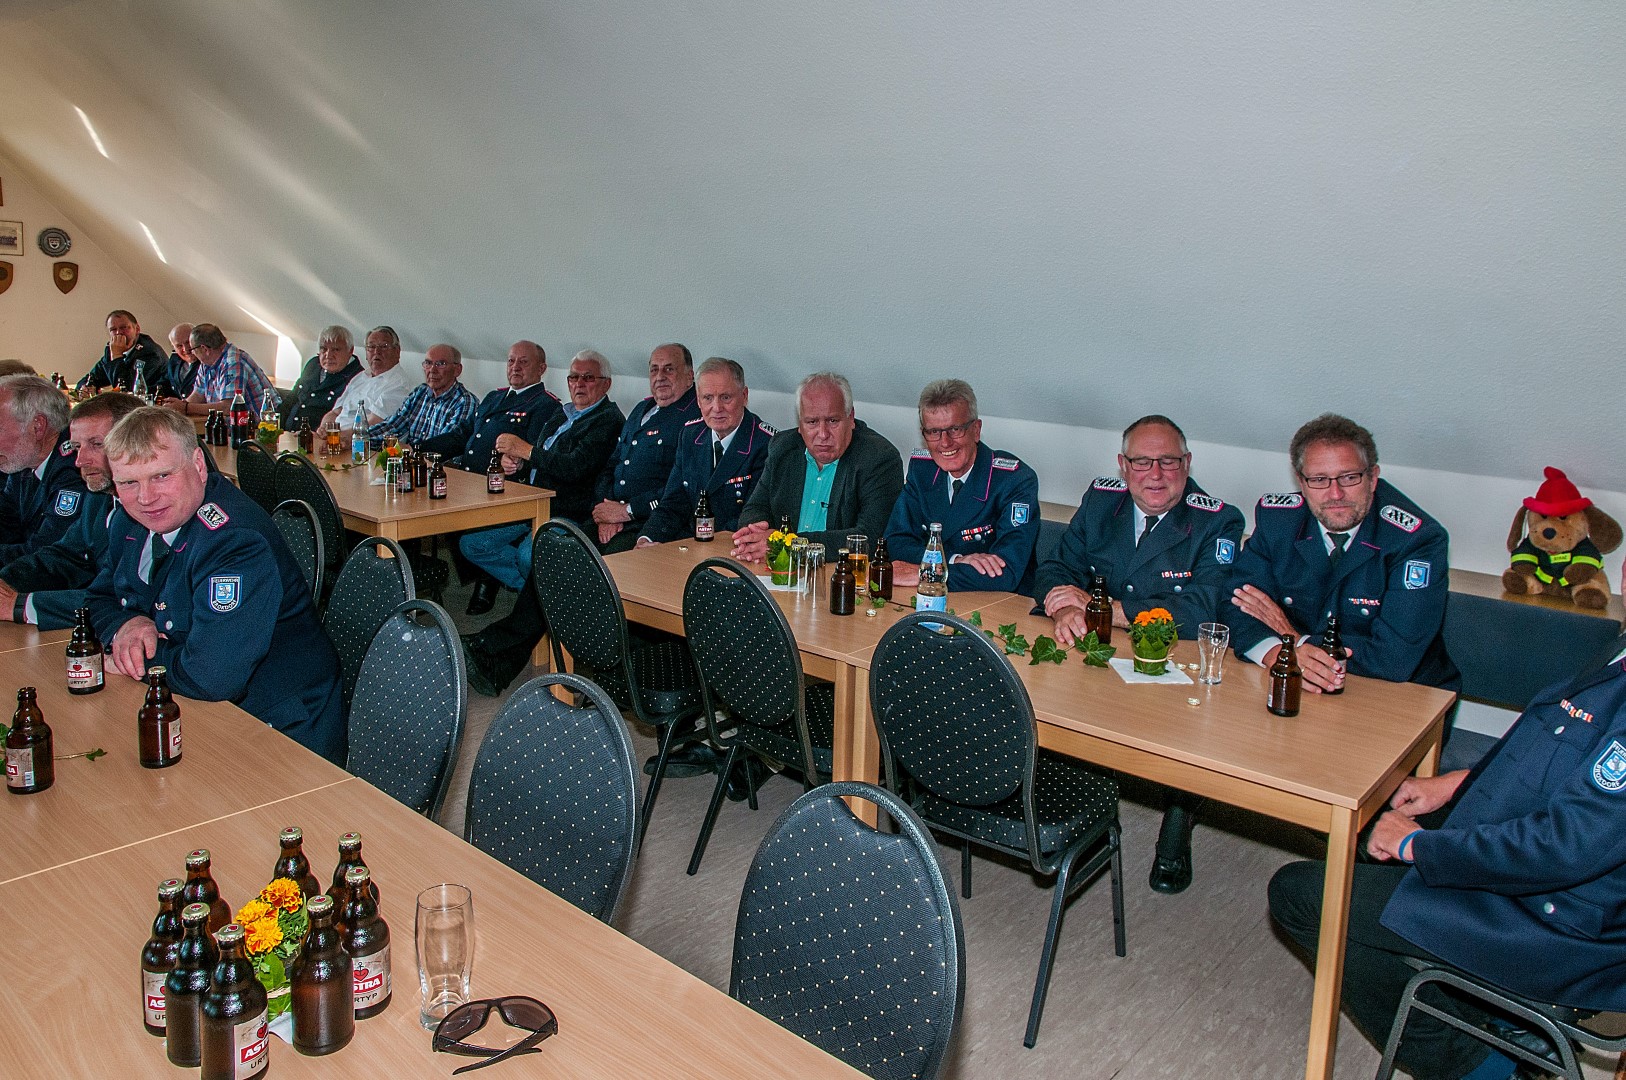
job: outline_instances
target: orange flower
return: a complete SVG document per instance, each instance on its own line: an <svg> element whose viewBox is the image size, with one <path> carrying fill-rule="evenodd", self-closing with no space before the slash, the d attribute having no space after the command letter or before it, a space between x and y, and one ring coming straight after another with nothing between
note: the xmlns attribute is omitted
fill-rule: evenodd
<svg viewBox="0 0 1626 1080"><path fill-rule="evenodd" d="M260 893L260 899L266 902L289 912L297 911L303 903L303 895L297 883L287 878L278 878L269 883Z"/></svg>
<svg viewBox="0 0 1626 1080"><path fill-rule="evenodd" d="M246 928L254 924L268 919L275 921L276 907L259 899L252 899L243 905L236 914L236 921Z"/></svg>
<svg viewBox="0 0 1626 1080"><path fill-rule="evenodd" d="M1138 626L1145 626L1160 622L1173 622L1172 615L1168 610L1159 607L1143 611L1135 616L1134 623Z"/></svg>
<svg viewBox="0 0 1626 1080"><path fill-rule="evenodd" d="M249 923L244 926L246 952L252 955L262 954L274 948L282 942L284 934L276 919L266 919L260 921Z"/></svg>

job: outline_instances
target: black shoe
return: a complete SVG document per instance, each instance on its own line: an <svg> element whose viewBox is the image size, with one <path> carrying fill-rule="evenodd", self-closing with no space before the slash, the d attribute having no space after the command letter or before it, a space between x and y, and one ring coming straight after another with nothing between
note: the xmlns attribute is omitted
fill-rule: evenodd
<svg viewBox="0 0 1626 1080"><path fill-rule="evenodd" d="M1526 1028L1512 1020L1493 1018L1485 1023L1486 1029L1500 1037L1539 1057L1553 1073L1562 1073L1563 1069L1556 1049L1546 1035L1536 1030ZM1521 1060L1513 1076L1535 1078L1549 1075L1539 1068Z"/></svg>
<svg viewBox="0 0 1626 1080"><path fill-rule="evenodd" d="M1161 855L1156 857L1149 876L1149 885L1152 890L1167 894L1177 894L1187 889L1193 881L1192 861L1189 849L1175 858L1167 858Z"/></svg>
<svg viewBox="0 0 1626 1080"><path fill-rule="evenodd" d="M488 578L475 583L472 594L465 610L468 616L480 616L488 613L493 609L500 586L495 580Z"/></svg>
<svg viewBox="0 0 1626 1080"><path fill-rule="evenodd" d="M471 689L482 696L497 697L501 692L485 669L485 660L471 647L469 637L463 637L463 649L467 678Z"/></svg>
<svg viewBox="0 0 1626 1080"><path fill-rule="evenodd" d="M747 756L730 772L726 786L726 795L730 802L739 802L747 800L772 774L768 768L753 756Z"/></svg>
<svg viewBox="0 0 1626 1080"><path fill-rule="evenodd" d="M722 756L705 741L695 741L671 751L667 758L665 776L669 778L683 778L716 773L721 766ZM653 776L659 759L657 754L644 763L643 772Z"/></svg>

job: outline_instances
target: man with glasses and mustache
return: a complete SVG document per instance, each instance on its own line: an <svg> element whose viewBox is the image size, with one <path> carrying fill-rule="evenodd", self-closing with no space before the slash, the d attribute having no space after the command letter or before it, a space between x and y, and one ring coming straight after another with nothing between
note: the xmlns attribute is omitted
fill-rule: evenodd
<svg viewBox="0 0 1626 1080"><path fill-rule="evenodd" d="M1149 415L1134 422L1124 431L1117 476L1095 479L1054 553L1037 571L1033 593L1043 612L1055 621L1055 638L1065 648L1086 635L1085 608L1093 575L1101 575L1112 598L1113 625L1126 631L1138 613L1159 606L1173 613L1180 638L1195 639L1200 624L1228 616L1224 602L1244 523L1242 512L1205 493L1190 476L1191 456L1182 430L1166 416ZM1192 876L1190 836L1199 799L1172 788L1148 885L1158 892L1179 893L1189 886Z"/></svg>
<svg viewBox="0 0 1626 1080"><path fill-rule="evenodd" d="M467 442L478 400L460 382L462 367L461 353L453 346L442 343L430 347L422 364L425 381L410 393L397 411L384 421L375 424L367 431L370 439L382 438L386 433L393 433L404 443L425 451L451 456L459 452Z"/></svg>
<svg viewBox="0 0 1626 1080"><path fill-rule="evenodd" d="M1338 615L1350 673L1393 681L1411 681L1455 691L1461 687L1461 676L1445 650L1442 631L1448 588L1448 535L1442 526L1379 475L1376 442L1368 430L1341 416L1326 413L1301 427L1290 442L1290 459L1302 491L1262 495L1255 514L1255 530L1233 567L1232 645L1238 655L1267 667L1275 661L1283 635L1295 635L1301 643L1318 641L1330 616ZM1323 693L1343 687L1346 668L1316 647L1297 650L1306 692Z"/></svg>
<svg viewBox="0 0 1626 1080"><path fill-rule="evenodd" d="M928 539L930 523L940 522L951 591L982 590L1029 592L1033 578L1033 557L1039 529L1038 482L1033 469L1008 452L993 450L982 443L975 392L960 379L940 379L926 385L918 402L920 428L926 448L912 453L903 489L886 526L885 536L894 564L894 588L912 588L918 583L919 565Z"/></svg>
<svg viewBox="0 0 1626 1080"><path fill-rule="evenodd" d="M317 427L324 427L335 419L343 426L351 425L358 405L363 409L368 426L378 423L396 412L414 387L409 371L400 366L401 344L397 333L392 327L381 325L369 331L364 340L365 363L361 372L353 377Z"/></svg>

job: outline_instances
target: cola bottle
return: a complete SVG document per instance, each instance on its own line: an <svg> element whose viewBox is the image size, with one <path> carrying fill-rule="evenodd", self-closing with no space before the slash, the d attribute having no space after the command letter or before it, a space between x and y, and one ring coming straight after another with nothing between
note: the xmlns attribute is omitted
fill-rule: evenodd
<svg viewBox="0 0 1626 1080"><path fill-rule="evenodd" d="M300 1053L315 1057L330 1054L344 1047L353 1037L355 1026L353 966L334 921L334 904L331 898L318 894L307 901L310 929L303 948L290 974L293 1044Z"/></svg>
<svg viewBox="0 0 1626 1080"><path fill-rule="evenodd" d="M35 687L21 687L17 693L18 706L12 721L12 726L5 738L7 792L18 796L41 792L51 787L54 781L54 746L51 732L37 704Z"/></svg>
<svg viewBox="0 0 1626 1080"><path fill-rule="evenodd" d="M210 910L209 923L210 932L213 933L231 921L231 910L221 897L219 889L211 874L211 855L208 850L199 848L189 853L186 859L187 876L182 900L187 904L200 903L207 904Z"/></svg>
<svg viewBox="0 0 1626 1080"><path fill-rule="evenodd" d="M144 1025L149 1033L162 1038L166 1032L165 980L175 966L179 945L185 933L180 913L180 898L184 883L179 878L164 880L158 887L159 908L153 923L151 934L142 950L140 960Z"/></svg>
<svg viewBox="0 0 1626 1080"><path fill-rule="evenodd" d="M143 705L138 712L138 744L139 760L142 767L152 769L164 768L178 763L182 757L181 709L173 697L167 684L167 669L163 666L148 667L145 680L148 685Z"/></svg>
<svg viewBox="0 0 1626 1080"><path fill-rule="evenodd" d="M77 695L94 694L105 687L104 659L102 645L89 621L89 611L86 607L74 610L75 624L65 653L68 692Z"/></svg>
<svg viewBox="0 0 1626 1080"><path fill-rule="evenodd" d="M200 1012L201 999L210 986L213 969L218 959L218 949L205 928L210 914L207 904L191 903L182 909L183 937L177 948L175 964L165 980L166 1053L171 1063L182 1067L197 1067L201 1061Z"/></svg>
<svg viewBox="0 0 1626 1080"><path fill-rule="evenodd" d="M390 935L388 925L379 915L378 908L369 888L370 874L365 866L352 866L346 872L347 897L343 919L342 940L353 966L353 1003L355 1020L366 1019L385 1011L392 998Z"/></svg>
<svg viewBox="0 0 1626 1080"><path fill-rule="evenodd" d="M266 991L255 975L252 964L244 954L244 930L239 924L229 923L216 934L220 955L213 970L211 985L200 1002L201 1080L241 1080L266 1074L269 1062L268 1002Z"/></svg>
<svg viewBox="0 0 1626 1080"><path fill-rule="evenodd" d="M303 830L296 826L290 826L281 830L279 836L280 854L272 873L273 878L289 878L298 884L304 897L308 900L321 892L319 881L312 872L310 864L302 849Z"/></svg>
<svg viewBox="0 0 1626 1080"><path fill-rule="evenodd" d="M240 447L243 443L252 441L254 424L253 415L240 388L234 395L230 404L230 445L234 448Z"/></svg>

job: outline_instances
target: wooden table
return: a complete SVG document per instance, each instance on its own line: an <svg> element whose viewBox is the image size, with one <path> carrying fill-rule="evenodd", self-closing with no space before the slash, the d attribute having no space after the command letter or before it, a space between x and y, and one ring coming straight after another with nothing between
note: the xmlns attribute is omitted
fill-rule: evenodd
<svg viewBox="0 0 1626 1080"><path fill-rule="evenodd" d="M447 468L447 499L431 500L425 487L403 495L373 483L382 473L369 464L348 468L323 469L322 474L333 491L346 528L360 534L400 540L451 533L500 524L526 522L533 532L550 518L552 490L508 481L502 494L488 493L484 474L475 474L453 468ZM222 474L236 479L236 451L229 447L209 447ZM278 452L296 447L296 436L285 432L279 441ZM330 463L351 463L347 453L339 458L312 458L319 468Z"/></svg>
<svg viewBox="0 0 1626 1080"><path fill-rule="evenodd" d="M64 644L71 638L72 629L42 630L34 626L5 622L0 624L0 653L36 648L43 645ZM65 666L62 673L65 680Z"/></svg>
<svg viewBox="0 0 1626 1080"><path fill-rule="evenodd" d="M1128 685L1110 670L1089 668L1075 658L1062 665L1015 663L1033 702L1042 747L1328 833L1328 861L1305 1076L1323 1079L1332 1071L1356 834L1411 771L1426 775L1435 771L1450 692L1414 685L1351 677L1348 692L1336 698L1306 694L1300 717L1285 721L1266 712L1264 670L1230 656L1220 687ZM880 754L868 702L867 669L880 635L904 613L893 606L874 618L831 616L803 600L782 599L809 673L829 677L807 661L811 656L848 683L837 682L835 777L877 782ZM680 632L681 590L688 568L711 554L727 555L727 545L687 543L641 549L608 558L630 618ZM948 604L962 616L977 610L988 628L1012 621L1029 640L1054 631L1050 619L1030 615L1032 600L1010 594L952 593ZM1186 641L1176 651L1176 660L1195 661L1194 646Z"/></svg>

